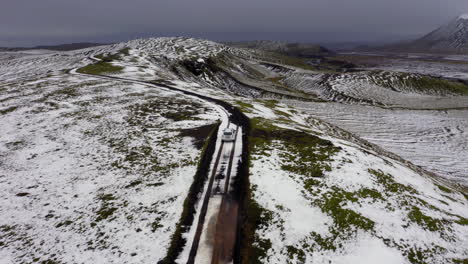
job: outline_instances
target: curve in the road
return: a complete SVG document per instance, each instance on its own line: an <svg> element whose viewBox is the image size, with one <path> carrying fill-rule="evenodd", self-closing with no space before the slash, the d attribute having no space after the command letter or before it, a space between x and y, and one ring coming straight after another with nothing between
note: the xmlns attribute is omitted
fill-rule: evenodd
<svg viewBox="0 0 468 264"><path fill-rule="evenodd" d="M171 86L166 84L156 83L148 81L144 81L127 78L113 76L78 73L76 68L69 73L80 75L89 76L113 80L117 80L134 83L137 83L165 89L177 92L209 102L213 103L220 107L220 108L227 117L227 119L222 119L223 121L227 120L227 123L225 127L228 127L232 123L240 127L246 126L247 118L237 109L228 103L224 101L196 93ZM199 218L194 239L190 250L188 262L190 264L194 263L197 252L204 223L210 198L214 180L218 165L225 142L221 142L215 162L204 198L202 206L200 211ZM235 141L234 141L231 152L230 161L225 184L225 194L227 193L230 180L233 156L235 147ZM223 197L221 210L225 208L225 197ZM93 57L89 58L94 61L98 61L100 60ZM217 254L216 259L218 255L219 249L212 250ZM235 139L237 140L237 134L239 129L236 129L236 135ZM243 143L243 153L246 148ZM237 212L234 221L237 222ZM233 237L234 241L237 239ZM219 216L218 219L223 217Z"/></svg>

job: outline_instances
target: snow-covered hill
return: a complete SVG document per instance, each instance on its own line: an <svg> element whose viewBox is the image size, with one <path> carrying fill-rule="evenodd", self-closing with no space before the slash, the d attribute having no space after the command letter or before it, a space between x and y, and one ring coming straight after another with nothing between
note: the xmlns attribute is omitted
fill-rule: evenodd
<svg viewBox="0 0 468 264"><path fill-rule="evenodd" d="M412 44L416 48L420 48L423 50L437 51L440 52L447 51L464 53L468 53L468 14L463 14L449 23L449 24L443 26L416 41Z"/></svg>
<svg viewBox="0 0 468 264"><path fill-rule="evenodd" d="M243 263L274 263L384 263L392 264L415 263L459 263L467 257L467 230L466 196L446 188L423 172L417 170L400 159L391 158L380 150L359 140L355 141L349 134L325 123L294 113L294 109L272 102L252 101L242 104L253 122L249 200L246 206L251 214L247 214L245 237L253 242L251 246L247 246L242 257ZM253 227L256 232L247 232Z"/></svg>
<svg viewBox="0 0 468 264"><path fill-rule="evenodd" d="M221 115L215 104L165 89L171 87L223 101L240 109L250 119L250 131L245 131L250 150L238 166L250 171L246 179L232 183L246 195L238 200L242 216L242 253L235 257L249 263L362 263L366 261L386 263L462 263L468 258L467 197L462 186L421 168L378 146L300 111L301 102L326 104L331 101L344 106L365 107L366 111L380 108L437 107L446 110L467 97L464 83L431 78L427 76L380 71L363 71L355 73L320 71L301 60L274 53L266 54L257 50L231 47L209 41L185 38L143 39L74 51L48 54L20 54L0 56L0 120L3 129L0 140L0 263L154 263L165 259L173 245L188 252L186 245L174 243L174 233L188 240L191 222L180 227L188 196L206 140ZM452 153L452 160L463 159L463 147L460 153ZM199 209L200 195L193 202ZM445 104L427 105L430 100ZM463 162L453 164L466 168ZM461 126L459 135L466 134Z"/></svg>

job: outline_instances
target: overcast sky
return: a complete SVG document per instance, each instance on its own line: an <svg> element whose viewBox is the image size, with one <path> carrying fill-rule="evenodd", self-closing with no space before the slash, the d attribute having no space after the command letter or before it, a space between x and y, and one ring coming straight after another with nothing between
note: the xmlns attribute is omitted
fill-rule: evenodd
<svg viewBox="0 0 468 264"><path fill-rule="evenodd" d="M108 42L124 40L131 38L153 36L188 35L205 37L219 40L272 39L295 41L326 42L395 40L408 37L413 37L429 32L463 13L468 13L468 0L1 0L0 19L0 46L22 46L92 41L97 42Z"/></svg>

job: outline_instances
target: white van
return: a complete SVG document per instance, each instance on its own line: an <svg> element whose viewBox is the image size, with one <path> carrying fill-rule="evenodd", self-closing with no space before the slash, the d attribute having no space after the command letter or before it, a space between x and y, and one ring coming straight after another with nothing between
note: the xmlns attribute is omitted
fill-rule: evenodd
<svg viewBox="0 0 468 264"><path fill-rule="evenodd" d="M224 129L222 136L222 141L228 142L230 141L234 141L235 139L235 133L234 129L229 128L225 128L227 129Z"/></svg>

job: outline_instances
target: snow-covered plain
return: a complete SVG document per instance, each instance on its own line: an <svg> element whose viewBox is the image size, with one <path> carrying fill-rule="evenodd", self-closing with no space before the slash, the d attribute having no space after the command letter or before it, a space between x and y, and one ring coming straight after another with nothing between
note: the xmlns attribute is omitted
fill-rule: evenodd
<svg viewBox="0 0 468 264"><path fill-rule="evenodd" d="M328 101L342 102L350 104L378 105L385 108L430 109L443 109L466 108L468 104L468 96L455 94L453 92L441 89L423 89L411 86L411 82L420 78L420 75L388 72L372 71L363 71L365 72L337 74L317 73L306 73L296 72L288 74L284 79L283 82L288 85L308 93L312 93Z"/></svg>
<svg viewBox="0 0 468 264"><path fill-rule="evenodd" d="M1 237L0 262L5 263L45 262L56 263L145 263L158 261L164 257L173 231L182 211L182 206L194 177L201 150L195 147L194 140L201 140L191 136L197 128L215 123L219 118L218 110L202 101L151 86L66 74L60 70L82 65L83 56L57 60L53 57L35 56L2 62L0 77L2 134L0 140Z"/></svg>
<svg viewBox="0 0 468 264"><path fill-rule="evenodd" d="M399 60L395 59L390 61L384 65L380 65L376 67L376 69L392 71L397 71L414 73L427 74L435 76L468 80L468 65L466 62L468 59L466 56L454 55L450 55L445 58L454 61L462 61L459 63L454 63L426 61L417 61Z"/></svg>
<svg viewBox="0 0 468 264"><path fill-rule="evenodd" d="M403 157L424 168L445 177L466 185L468 184L468 165L466 161L468 157L468 133L466 129L468 125L468 110L445 110L441 111L421 110L408 110L402 109L390 110L372 106L349 105L334 103L310 103L286 101L291 105L306 112L312 116L326 121L338 126Z"/></svg>

